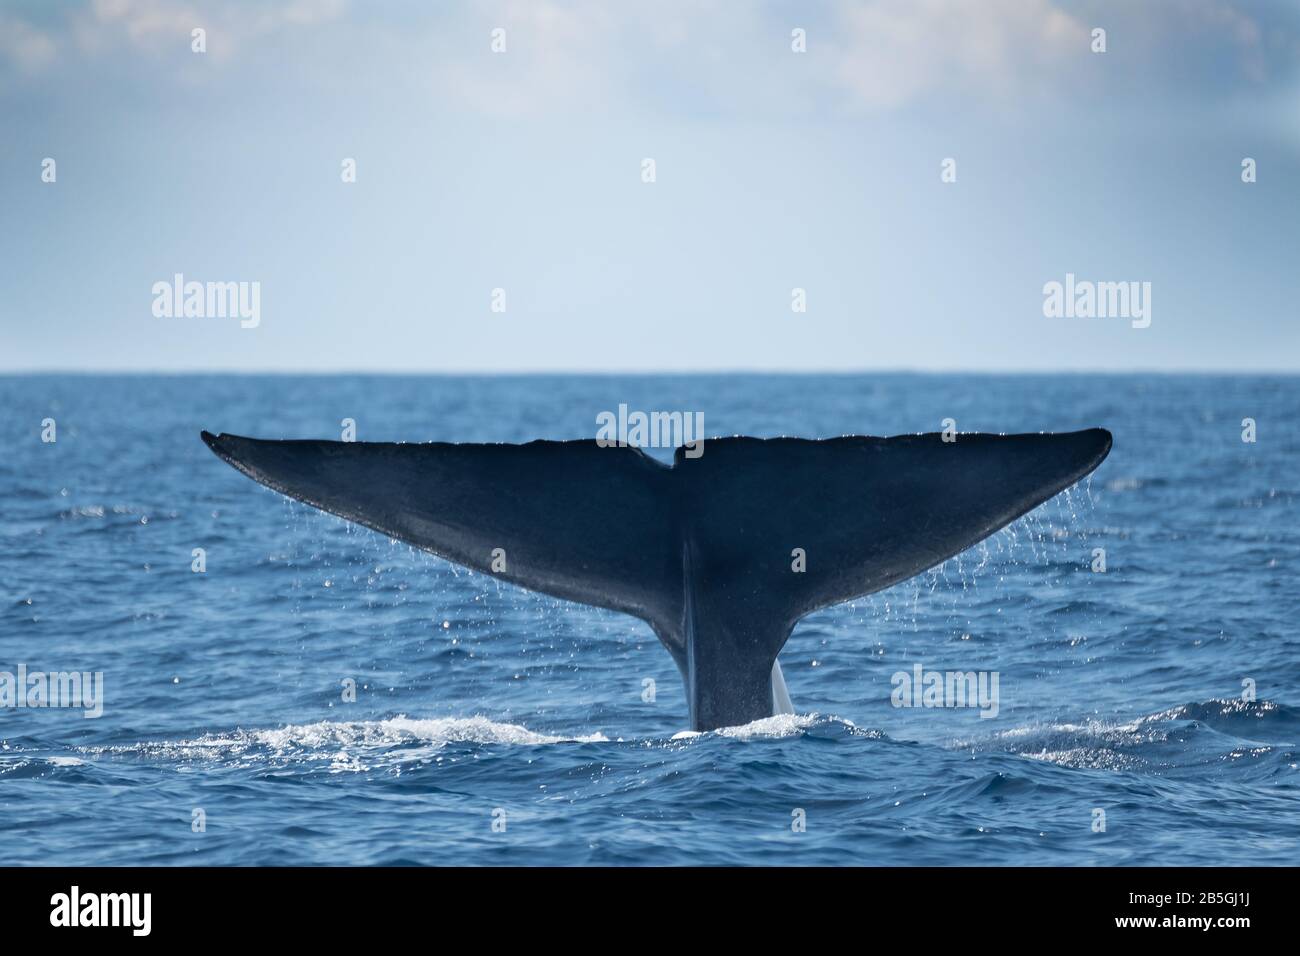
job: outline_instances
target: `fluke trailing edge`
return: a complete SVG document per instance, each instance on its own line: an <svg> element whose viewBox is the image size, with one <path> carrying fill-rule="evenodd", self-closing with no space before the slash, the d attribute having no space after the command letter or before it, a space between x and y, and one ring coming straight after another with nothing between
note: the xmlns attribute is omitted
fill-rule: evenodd
<svg viewBox="0 0 1300 956"><path fill-rule="evenodd" d="M476 570L493 572L494 550L506 555L499 576L528 589L630 614L647 621L674 659L685 681L692 728L706 730L751 722L789 707L776 658L797 620L814 610L892 586L966 549L1087 475L1103 461L1112 445L1109 431L1094 429L1060 434L962 434L947 443L937 434L816 440L725 438L707 440L707 454L691 459L679 449L671 468L630 447L599 447L594 440L508 444L409 444L258 439L201 433L209 448L234 467L274 490ZM795 548L803 551L802 570L796 571Z"/></svg>

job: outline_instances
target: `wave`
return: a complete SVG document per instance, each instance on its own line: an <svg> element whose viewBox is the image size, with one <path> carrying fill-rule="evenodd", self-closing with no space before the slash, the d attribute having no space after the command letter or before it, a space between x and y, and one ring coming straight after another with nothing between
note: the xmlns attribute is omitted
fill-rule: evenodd
<svg viewBox="0 0 1300 956"><path fill-rule="evenodd" d="M83 748L84 752L107 756L145 756L180 761L212 761L242 763L298 763L327 762L333 770L367 770L377 763L417 762L452 744L529 746L607 742L608 738L600 732L586 735L568 736L540 734L520 725L492 721L485 717L416 719L400 716L376 721L326 721L268 729L204 735L193 739Z"/></svg>
<svg viewBox="0 0 1300 956"><path fill-rule="evenodd" d="M209 733L186 739L76 747L69 767L84 757L142 757L177 763L212 763L255 768L325 768L334 772L404 767L442 760L444 752L479 747L530 747L614 743L637 747L665 742L661 739L611 740L602 733L548 734L482 716L415 718L404 716L368 721L322 721L271 728ZM1277 702L1213 699L1187 704L1128 720L1093 719L1025 725L974 738L952 740L947 747L987 753L1005 753L1071 768L1113 771L1158 772L1222 762L1260 765L1261 757L1288 758L1300 736L1300 714ZM850 737L888 739L882 731L864 729L836 716L809 713L777 715L708 732L682 731L670 739L694 747L712 741L755 741L806 738L834 740ZM12 761L0 774L18 775L40 771Z"/></svg>
<svg viewBox="0 0 1300 956"><path fill-rule="evenodd" d="M437 758L439 752L450 746L549 746L569 744L622 743L639 746L651 741L613 741L600 731L587 734L561 735L538 733L522 725L499 722L483 717L414 718L400 716L375 721L323 721L281 727L206 734L190 739L149 741L129 744L108 744L77 748L78 753L95 757L142 757L177 762L212 762L248 766L322 765L336 771L363 771L378 767L418 763ZM833 739L848 737L883 737L882 732L860 729L847 720L810 713L778 715L706 733L684 731L672 736L672 741L719 738L745 741L802 737Z"/></svg>
<svg viewBox="0 0 1300 956"><path fill-rule="evenodd" d="M17 753L0 753L0 780L12 781L21 780L57 780L64 783L91 781L90 767L80 758L69 756L41 756Z"/></svg>
<svg viewBox="0 0 1300 956"><path fill-rule="evenodd" d="M1270 700L1212 699L1183 705L1125 721L1092 720L1031 725L1001 731L987 738L954 741L956 746L981 751L1002 751L1074 768L1119 771L1165 770L1249 756L1260 757L1274 752L1275 746L1292 747L1300 736L1296 710ZM1290 750L1282 750L1279 755L1286 758Z"/></svg>
<svg viewBox="0 0 1300 956"><path fill-rule="evenodd" d="M1181 720L1194 721L1221 731L1272 736L1277 733L1288 734L1288 741L1295 741L1300 735L1300 711L1271 700L1248 701L1238 698L1215 698L1203 702L1186 704L1142 718L1143 722L1176 721Z"/></svg>
<svg viewBox="0 0 1300 956"><path fill-rule="evenodd" d="M829 738L845 736L860 736L883 737L882 732L859 729L850 721L834 716L824 716L816 713L802 714L790 713L761 718L746 724L720 728L710 732L682 731L673 735L672 740L695 739L709 736L742 740L773 739L801 736Z"/></svg>

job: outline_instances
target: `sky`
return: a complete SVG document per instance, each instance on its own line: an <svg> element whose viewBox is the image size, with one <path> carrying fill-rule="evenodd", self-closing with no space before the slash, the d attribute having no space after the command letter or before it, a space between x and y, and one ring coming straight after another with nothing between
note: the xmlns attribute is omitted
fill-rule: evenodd
<svg viewBox="0 0 1300 956"><path fill-rule="evenodd" d="M0 0L0 371L70 370L442 372L744 370L1300 370L1300 4L1227 0L766 2L421 2L122 0ZM1150 290L1147 326L1121 315L1047 317L1044 288L1069 276L1084 282L1132 282ZM168 313L156 290L180 273L188 283L257 283L257 320ZM1254 160L1255 182L1242 182L1244 159Z"/></svg>

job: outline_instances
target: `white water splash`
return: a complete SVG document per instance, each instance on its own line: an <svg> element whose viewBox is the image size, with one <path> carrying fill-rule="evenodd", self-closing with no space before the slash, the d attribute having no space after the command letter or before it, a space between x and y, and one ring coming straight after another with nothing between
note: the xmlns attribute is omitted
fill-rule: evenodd
<svg viewBox="0 0 1300 956"><path fill-rule="evenodd" d="M325 721L266 730L239 730L225 734L209 734L190 740L146 742L141 744L88 748L88 752L110 755L146 755L178 760L212 760L245 763L292 763L327 761L332 770L363 771L378 763L399 764L428 760L448 744L533 745L604 742L608 740L601 732L571 737L540 734L519 725L496 722L484 717L414 719L401 716L385 720L345 722Z"/></svg>
<svg viewBox="0 0 1300 956"><path fill-rule="evenodd" d="M540 734L519 725L496 722L484 717L414 719L402 716L380 721L348 722L322 721L310 724L287 726L281 729L250 732L255 741L276 750L297 747L313 749L337 746L389 746L407 743L445 744L455 742L487 744L537 745L544 744L601 742L609 740L601 733L571 737ZM223 742L221 738L202 738L220 746Z"/></svg>
<svg viewBox="0 0 1300 956"><path fill-rule="evenodd" d="M822 719L816 714L779 714L769 717L763 718L741 726L722 728L715 732L720 736L745 740L759 738L779 738L799 735Z"/></svg>
<svg viewBox="0 0 1300 956"><path fill-rule="evenodd" d="M743 725L720 728L711 732L722 737L746 740L758 738L780 738L798 735L825 719L816 714L798 714L786 713L759 719ZM703 731L680 731L672 736L672 740L690 739L703 736ZM852 724L846 721L841 721L851 728Z"/></svg>

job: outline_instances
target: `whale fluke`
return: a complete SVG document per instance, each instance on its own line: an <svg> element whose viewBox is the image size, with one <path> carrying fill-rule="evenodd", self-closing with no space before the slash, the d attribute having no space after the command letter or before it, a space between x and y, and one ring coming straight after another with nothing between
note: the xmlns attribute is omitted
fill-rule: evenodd
<svg viewBox="0 0 1300 956"><path fill-rule="evenodd" d="M1101 428L1062 434L962 434L947 443L937 434L816 440L732 438L707 439L697 459L679 449L670 467L631 447L602 447L592 440L516 444L384 443L257 439L201 433L214 453L253 479L291 497L464 565L550 595L632 614L648 622L676 662L686 684L692 729L710 730L772 715L777 696L775 659L797 620L815 609L881 590L934 566L986 537L1090 473L1109 453L1112 435Z"/></svg>

